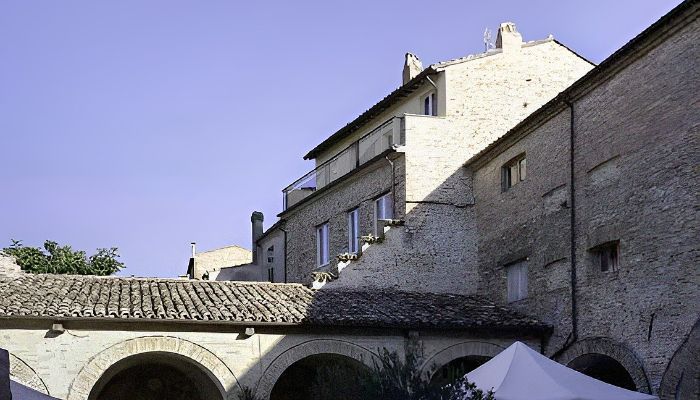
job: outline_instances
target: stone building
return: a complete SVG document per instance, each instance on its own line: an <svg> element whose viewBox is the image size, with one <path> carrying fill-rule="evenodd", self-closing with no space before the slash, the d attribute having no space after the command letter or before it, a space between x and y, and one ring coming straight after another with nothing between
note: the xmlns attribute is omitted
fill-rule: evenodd
<svg viewBox="0 0 700 400"><path fill-rule="evenodd" d="M467 163L472 182L478 238L478 293L502 304L508 304L555 327L544 351L561 362L629 388L658 393L664 398L700 399L700 331L700 216L699 212L700 107L700 28L697 3L687 2L678 7Z"/></svg>
<svg viewBox="0 0 700 400"><path fill-rule="evenodd" d="M420 345L421 372L434 382L474 367L518 339L567 365L617 385L659 394L662 399L691 399L700 397L700 294L698 196L699 135L698 2L687 0L595 68L552 38L524 44L511 23L501 26L495 50L422 68L417 56L407 55L402 86L306 155L317 162L316 169L284 190L285 204L280 220L263 233L261 215L252 215L253 262L246 266L281 283L27 275L0 261L0 346L10 350L13 377L41 390L65 399L108 399L133 391L152 396L171 390L204 398L234 399L246 387L265 399L286 400L293 391L304 393L318 365L331 361L352 375L370 366L382 347L402 354Z"/></svg>
<svg viewBox="0 0 700 400"><path fill-rule="evenodd" d="M310 283L313 275L322 280L341 272L349 277L335 282L334 286L355 285L395 288L456 293L473 293L476 289L475 270L466 266L476 266L476 239L468 183L462 167L467 160L592 68L592 64L552 38L525 43L511 22L500 26L495 47L484 53L430 65L424 70L416 56L407 53L403 74L403 85L310 151L304 158L316 160L315 169L283 190L285 208L279 216L286 231L287 281ZM383 236L387 223L404 226L390 231L383 249L372 248L373 239L361 240L362 236ZM447 225L453 225L449 235L444 235Z"/></svg>

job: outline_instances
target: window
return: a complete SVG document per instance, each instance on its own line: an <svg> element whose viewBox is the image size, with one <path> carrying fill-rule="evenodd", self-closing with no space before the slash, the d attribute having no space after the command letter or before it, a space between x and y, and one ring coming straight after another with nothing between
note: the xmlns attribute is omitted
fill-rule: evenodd
<svg viewBox="0 0 700 400"><path fill-rule="evenodd" d="M434 92L425 97L423 100L423 115L437 116L437 112L436 93Z"/></svg>
<svg viewBox="0 0 700 400"><path fill-rule="evenodd" d="M274 282L274 267L269 267L267 271L268 271L268 281L270 282Z"/></svg>
<svg viewBox="0 0 700 400"><path fill-rule="evenodd" d="M528 271L527 260L523 260L512 263L506 266L507 274L507 299L509 303L527 298L528 292Z"/></svg>
<svg viewBox="0 0 700 400"><path fill-rule="evenodd" d="M378 198L375 202L375 235L379 235L380 233L378 229L379 225L378 220L393 219L393 199L391 193L388 193Z"/></svg>
<svg viewBox="0 0 700 400"><path fill-rule="evenodd" d="M348 253L359 253L359 215L358 210L359 209L355 208L348 213Z"/></svg>
<svg viewBox="0 0 700 400"><path fill-rule="evenodd" d="M618 270L619 266L619 241L614 241L600 245L593 249L594 255L602 272L610 271L614 271Z"/></svg>
<svg viewBox="0 0 700 400"><path fill-rule="evenodd" d="M270 264L274 262L274 246L270 246L266 251L267 261L268 264Z"/></svg>
<svg viewBox="0 0 700 400"><path fill-rule="evenodd" d="M509 162L502 167L502 186L504 191L505 191L526 179L526 158L524 153Z"/></svg>
<svg viewBox="0 0 700 400"><path fill-rule="evenodd" d="M329 226L327 222L317 227L317 264L319 267L325 265L329 263Z"/></svg>

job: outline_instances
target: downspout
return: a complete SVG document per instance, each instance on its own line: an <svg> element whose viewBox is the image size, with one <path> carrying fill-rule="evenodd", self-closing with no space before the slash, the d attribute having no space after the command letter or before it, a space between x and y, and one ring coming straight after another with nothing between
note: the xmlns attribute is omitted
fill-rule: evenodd
<svg viewBox="0 0 700 400"><path fill-rule="evenodd" d="M392 209L394 213L394 217L396 217L396 201L395 184L396 180L395 179L395 167L393 162L389 159L388 155L384 157L389 163L391 165L392 173L391 191L392 197L391 195L392 201Z"/></svg>
<svg viewBox="0 0 700 400"><path fill-rule="evenodd" d="M578 339L577 300L577 292L576 288L577 280L576 238L576 205L575 201L576 197L575 184L575 114L574 103L566 99L565 104L570 108L570 204L571 209L570 214L570 245L571 273L570 280L571 288L572 340L571 344L575 343Z"/></svg>
<svg viewBox="0 0 700 400"><path fill-rule="evenodd" d="M287 231L282 228L278 228L283 232L284 236L284 265L284 283L288 283L288 277L287 279L288 274L287 267Z"/></svg>

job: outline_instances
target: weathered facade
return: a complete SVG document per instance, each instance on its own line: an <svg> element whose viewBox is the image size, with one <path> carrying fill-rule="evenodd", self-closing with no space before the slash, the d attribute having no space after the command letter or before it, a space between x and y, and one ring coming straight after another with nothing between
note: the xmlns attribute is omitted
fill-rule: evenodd
<svg viewBox="0 0 700 400"><path fill-rule="evenodd" d="M526 264L527 282L525 297L509 303L527 314L535 315L556 328L545 351L563 362L593 373L613 373L614 360L624 367L633 388L691 399L700 397L697 342L700 301L700 263L698 199L700 148L699 89L700 26L696 7L687 4L662 23L655 25L469 163L472 172L479 245L479 293L501 303L508 303L509 269L516 264ZM510 187L503 181L513 160L526 160L526 177ZM692 336L696 353L677 357ZM667 377L675 369L686 373Z"/></svg>
<svg viewBox="0 0 700 400"><path fill-rule="evenodd" d="M552 38L531 42L524 42L512 23L502 24L496 48L484 53L432 65L419 71L415 56L407 54L403 86L312 150L306 157L316 159L317 169L285 190L286 208L280 215L287 232L287 268L289 281L310 283L312 271L316 276L335 275L340 271L349 278L332 282L333 286L393 287L405 290L458 293L476 293L476 236L468 184L462 167L465 161L568 86L592 68L591 64ZM350 250L349 212L358 209L358 236L384 234L378 227L377 199L389 193L393 212L391 218L404 226L387 233L381 249L365 248L363 252ZM328 223L328 260L319 261L319 242L317 229ZM347 253L357 253L360 259L344 261L335 257Z"/></svg>

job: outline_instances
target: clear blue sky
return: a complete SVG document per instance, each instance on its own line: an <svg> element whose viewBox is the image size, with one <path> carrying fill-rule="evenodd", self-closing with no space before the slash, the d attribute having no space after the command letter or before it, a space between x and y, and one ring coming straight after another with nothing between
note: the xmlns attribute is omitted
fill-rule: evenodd
<svg viewBox="0 0 700 400"><path fill-rule="evenodd" d="M128 268L121 274L143 276L177 276L186 270L190 241L197 241L201 250L232 244L250 245L250 212L264 211L267 227L274 222L283 202L279 191L313 166L301 157L318 142L339 129L400 84L404 52L416 52L425 65L482 51L482 34L486 26L494 32L501 21L514 21L526 40L543 39L549 34L597 64L672 8L680 1L463 1L276 1L77 1L7 0L0 2L0 246L8 245L12 237L37 246L47 238L92 252L97 247L117 246Z"/></svg>

